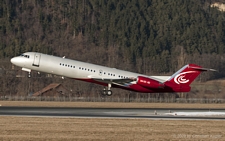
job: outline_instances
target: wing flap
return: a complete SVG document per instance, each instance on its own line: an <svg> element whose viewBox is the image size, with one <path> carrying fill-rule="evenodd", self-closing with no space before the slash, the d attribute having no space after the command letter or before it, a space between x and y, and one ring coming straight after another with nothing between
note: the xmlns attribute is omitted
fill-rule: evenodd
<svg viewBox="0 0 225 141"><path fill-rule="evenodd" d="M88 77L96 81L105 83L109 83L121 86L126 86L135 82L136 84L136 78L131 78L117 79L102 78L99 77L89 76Z"/></svg>

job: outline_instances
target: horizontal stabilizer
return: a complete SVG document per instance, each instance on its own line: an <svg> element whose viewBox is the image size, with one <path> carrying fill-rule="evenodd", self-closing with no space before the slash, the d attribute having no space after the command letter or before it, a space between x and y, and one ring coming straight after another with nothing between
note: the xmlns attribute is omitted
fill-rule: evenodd
<svg viewBox="0 0 225 141"><path fill-rule="evenodd" d="M191 67L190 68L201 71L218 71L214 69L204 68L192 67Z"/></svg>

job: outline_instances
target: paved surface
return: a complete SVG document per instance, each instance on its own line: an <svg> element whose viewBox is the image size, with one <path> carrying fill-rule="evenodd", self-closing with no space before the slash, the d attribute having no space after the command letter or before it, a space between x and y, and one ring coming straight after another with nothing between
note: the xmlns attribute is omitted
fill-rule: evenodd
<svg viewBox="0 0 225 141"><path fill-rule="evenodd" d="M121 108L70 108L54 107L48 108L50 107L0 107L0 115L3 116L36 116L41 117L39 116L62 117L69 117L90 118L137 118L158 119L184 119L188 120L196 119L203 120L201 119L220 120L225 120L225 109L210 109L212 110L206 109L159 109L131 108L127 109Z"/></svg>

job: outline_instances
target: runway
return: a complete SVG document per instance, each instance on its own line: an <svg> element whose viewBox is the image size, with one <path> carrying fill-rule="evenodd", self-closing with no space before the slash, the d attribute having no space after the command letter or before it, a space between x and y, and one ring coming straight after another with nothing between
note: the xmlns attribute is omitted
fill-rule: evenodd
<svg viewBox="0 0 225 141"><path fill-rule="evenodd" d="M205 119L210 120L225 120L225 109L214 109L209 111L209 109L162 109L156 108L152 109L138 108L127 108L129 109L121 108L76 108L49 107L0 107L0 115L3 116L23 116L44 117L64 117L85 118L137 118L144 119L142 118L149 119L173 119L178 120L182 119L191 120L201 120Z"/></svg>

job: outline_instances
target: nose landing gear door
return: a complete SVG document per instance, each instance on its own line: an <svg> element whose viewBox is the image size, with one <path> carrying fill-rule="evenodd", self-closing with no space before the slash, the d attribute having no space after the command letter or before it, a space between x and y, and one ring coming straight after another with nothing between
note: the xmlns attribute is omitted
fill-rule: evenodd
<svg viewBox="0 0 225 141"><path fill-rule="evenodd" d="M35 54L34 56L34 60L32 65L38 67L39 67L41 54Z"/></svg>

